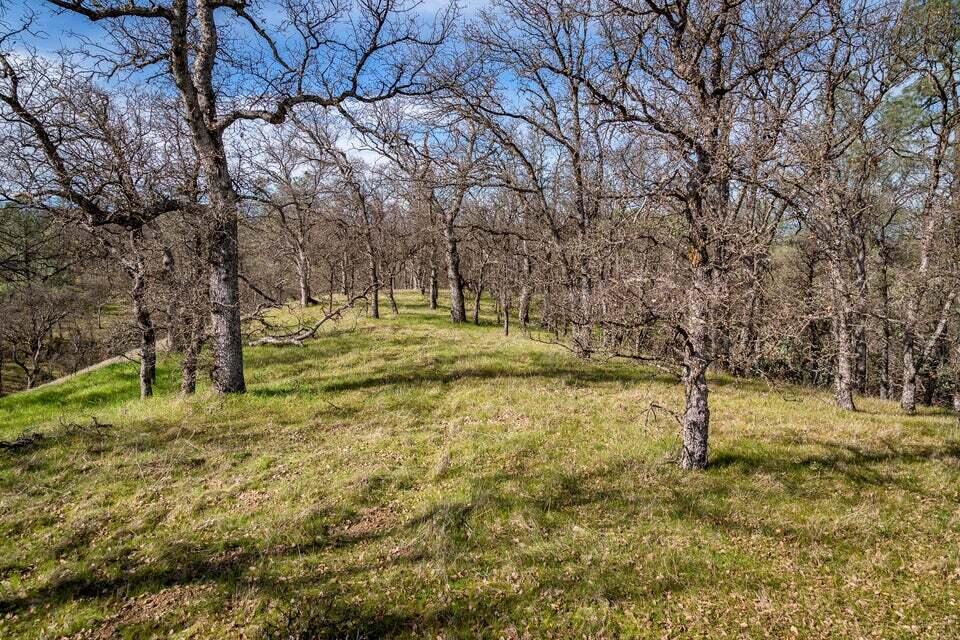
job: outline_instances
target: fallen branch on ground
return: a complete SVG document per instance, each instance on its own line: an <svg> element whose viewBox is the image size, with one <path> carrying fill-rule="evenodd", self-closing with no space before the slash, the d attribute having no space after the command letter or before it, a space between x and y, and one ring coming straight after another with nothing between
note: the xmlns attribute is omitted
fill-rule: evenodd
<svg viewBox="0 0 960 640"><path fill-rule="evenodd" d="M315 337L322 326L328 321L341 318L343 313L354 306L357 301L365 299L371 288L369 287L360 293L353 296L338 308L326 313L324 317L309 325L288 333L279 335L267 335L249 342L249 346L270 345L290 345L303 346L304 341Z"/></svg>
<svg viewBox="0 0 960 640"><path fill-rule="evenodd" d="M40 440L44 439L42 433L29 433L25 432L13 440L9 441L0 441L0 450L15 450L28 447Z"/></svg>

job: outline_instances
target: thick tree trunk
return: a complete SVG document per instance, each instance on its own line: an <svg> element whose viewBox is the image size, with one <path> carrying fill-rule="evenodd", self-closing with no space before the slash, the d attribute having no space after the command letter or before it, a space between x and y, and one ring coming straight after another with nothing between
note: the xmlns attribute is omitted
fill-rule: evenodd
<svg viewBox="0 0 960 640"><path fill-rule="evenodd" d="M708 456L708 443L710 415L706 374L709 363L709 310L710 278L704 267L696 267L694 281L689 292L687 334L684 351L683 376L685 403L682 421L682 448L679 463L680 467L687 470L697 470L706 468Z"/></svg>
<svg viewBox="0 0 960 640"><path fill-rule="evenodd" d="M140 336L139 355L140 359L139 382L141 398L153 396L153 385L156 374L156 343L155 332L146 296L147 291L146 266L143 251L143 232L140 227L129 231L129 243L130 255L124 260L127 272L131 279L131 299L135 322Z"/></svg>
<svg viewBox="0 0 960 640"><path fill-rule="evenodd" d="M242 393L246 390L244 377L238 273L239 264L238 223L234 195L221 193L214 207L220 212L213 231L210 252L210 285L211 331L213 358L212 376L215 390L219 393Z"/></svg>
<svg viewBox="0 0 960 640"><path fill-rule="evenodd" d="M349 296L348 269L348 258L346 250L344 250L341 259L341 291L342 295Z"/></svg>
<svg viewBox="0 0 960 640"><path fill-rule="evenodd" d="M466 321L466 317L463 284L460 266L460 260L458 243L452 217L447 215L444 227L444 235L446 246L447 271L450 293L450 308L451 320L455 323L461 323Z"/></svg>
<svg viewBox="0 0 960 640"><path fill-rule="evenodd" d="M856 410L853 398L853 392L854 358L851 327L847 319L841 315L835 322L837 357L834 385L836 403L842 409L852 411Z"/></svg>
<svg viewBox="0 0 960 640"><path fill-rule="evenodd" d="M298 279L300 303L301 307L305 308L314 304L310 283L310 266L309 261L303 248L299 249L296 264Z"/></svg>
<svg viewBox="0 0 960 640"><path fill-rule="evenodd" d="M835 343L834 383L835 401L842 410L856 411L853 396L853 390L855 371L855 318L859 314L855 313L856 302L853 298L860 289L855 286L851 287L845 275L842 248L832 245L828 250L830 254L830 265L832 277L833 315L833 331ZM836 244L842 244L843 240L835 240Z"/></svg>
<svg viewBox="0 0 960 640"><path fill-rule="evenodd" d="M153 383L155 379L156 355L156 347L155 332L146 301L146 279L143 270L143 263L142 256L138 256L136 260L141 270L135 274L132 291L133 309L136 322L140 335L140 345L139 349L140 363L139 381L141 398L145 398L153 395Z"/></svg>

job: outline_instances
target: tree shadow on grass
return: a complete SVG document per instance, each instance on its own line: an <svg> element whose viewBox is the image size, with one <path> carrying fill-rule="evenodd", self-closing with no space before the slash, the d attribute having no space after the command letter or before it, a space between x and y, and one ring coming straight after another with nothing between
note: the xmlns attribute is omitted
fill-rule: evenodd
<svg viewBox="0 0 960 640"><path fill-rule="evenodd" d="M336 379L321 385L321 390L331 392L357 390L396 385L422 385L447 384L461 380L475 379L479 380L521 378L540 378L560 380L577 385L614 382L671 384L677 381L673 376L639 368L628 370L611 368L565 361L555 358L535 357L522 364L495 364L471 366L460 366L471 358L466 355L436 356L428 369L414 364L400 369L385 368L368 375Z"/></svg>
<svg viewBox="0 0 960 640"><path fill-rule="evenodd" d="M825 472L840 477L852 486L894 487L917 494L928 495L911 478L882 468L888 465L910 465L941 461L960 466L960 442L948 441L942 444L909 445L883 441L883 448L869 448L859 445L819 439L805 438L799 441L794 437L780 439L782 443L792 447L800 446L815 447L821 451L793 454L777 449L741 450L722 448L711 455L710 470L734 469L747 476L758 474L774 474L787 479L799 491L803 482L813 473Z"/></svg>
<svg viewBox="0 0 960 640"><path fill-rule="evenodd" d="M535 545L522 554L490 554L490 546L504 543L498 527L516 514L535 523L537 535L548 541L561 526L569 537L569 527L580 521L584 509L604 508L603 527L612 530L633 526L642 518L652 518L662 527L696 537L699 529L716 531L729 539L759 533L770 538L806 540L813 534L800 523L792 525L758 516L746 521L735 512L728 475L732 469L747 476L759 472L784 471L801 479L809 477L811 461L836 470L845 482L856 484L865 481L849 469L886 462L914 462L960 455L960 444L937 447L902 447L885 452L860 449L820 442L828 452L797 459L788 452L753 455L721 450L714 457L711 471L675 484L670 481L673 470L653 470L661 482L623 482L622 478L652 471L648 462L629 457L584 470L524 466L467 479L467 491L435 501L421 510L366 529L347 526L355 515L320 510L310 521L277 524L299 534L282 545L261 546L256 540L239 536L208 543L165 542L153 561L144 564L131 547L99 561L97 569L79 573L56 573L44 584L24 594L0 598L0 613L57 605L76 600L98 600L109 605L117 599L183 585L214 582L228 592L253 592L282 605L282 615L267 631L267 637L302 638L370 638L446 629L478 634L527 610L542 593L561 593L569 605L584 597L600 597L613 602L699 588L717 578L703 567L703 557L670 547L672 575L648 582L630 566L584 564L579 555L586 550L571 543L544 549ZM392 569L415 574L439 558L442 565L459 566L478 588L417 595L412 593L378 597L376 577ZM529 574L525 594L511 594L478 578L496 574L507 561ZM293 562L302 557L316 557L293 576L249 572L249 567ZM78 531L75 539L61 541L59 548L80 553L95 542L88 531ZM378 545L359 554L341 556L328 569L326 557L367 543ZM773 577L747 571L737 579L755 586L765 586ZM819 533L819 544L846 544L845 533ZM781 491L790 499L790 488L753 489L758 492ZM411 546L410 553L386 552L406 545ZM584 572L592 572L589 588L582 579ZM355 591L357 583L369 585L366 592ZM402 489L420 492L420 485ZM325 596L313 595L321 587Z"/></svg>

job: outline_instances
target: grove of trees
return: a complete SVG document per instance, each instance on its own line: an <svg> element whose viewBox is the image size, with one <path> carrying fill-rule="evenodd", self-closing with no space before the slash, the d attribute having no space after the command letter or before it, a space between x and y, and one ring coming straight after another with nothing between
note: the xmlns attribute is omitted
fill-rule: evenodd
<svg viewBox="0 0 960 640"><path fill-rule="evenodd" d="M710 371L832 388L838 408L855 412L858 394L898 400L908 414L920 404L960 407L960 5L954 0L493 0L471 11L454 4L436 9L405 0L45 0L26 10L0 5L0 393L29 387L118 353L137 352L141 396L152 395L158 349L178 354L184 394L194 393L201 372L219 394L244 392L244 344L300 344L348 306L361 304L372 318L399 313L395 290L416 289L431 308L448 304L450 323L479 322L479 306L490 303L504 326L568 348L580 358L618 357L675 370L682 382L680 467L701 470L708 462ZM94 25L96 36L74 35L63 50L52 51L44 20L55 14ZM284 306L318 307L321 321L276 327L269 311Z"/></svg>

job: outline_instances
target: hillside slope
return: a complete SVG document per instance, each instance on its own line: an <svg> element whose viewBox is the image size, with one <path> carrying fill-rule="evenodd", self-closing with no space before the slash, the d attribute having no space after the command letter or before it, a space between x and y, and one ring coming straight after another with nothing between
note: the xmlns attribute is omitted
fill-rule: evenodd
<svg viewBox="0 0 960 640"><path fill-rule="evenodd" d="M912 418L899 415L893 404L863 399L861 414L839 413L824 392L725 379L714 380L711 469L701 474L682 474L668 462L678 443L674 419L647 411L651 401L676 408L681 390L671 376L623 363L579 362L564 351L517 336L504 339L496 327L450 326L444 313L425 310L418 296L404 295L400 317L345 320L302 348L253 347L246 352L249 392L243 397L178 399L174 362L161 364L157 398L136 401L136 371L129 363L107 367L37 391L0 399L0 439L40 430L46 437L0 453L0 638L285 637L812 637L960 637L960 436L955 417L930 410Z"/></svg>

